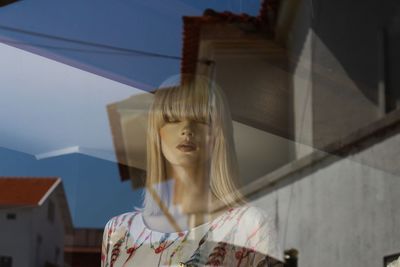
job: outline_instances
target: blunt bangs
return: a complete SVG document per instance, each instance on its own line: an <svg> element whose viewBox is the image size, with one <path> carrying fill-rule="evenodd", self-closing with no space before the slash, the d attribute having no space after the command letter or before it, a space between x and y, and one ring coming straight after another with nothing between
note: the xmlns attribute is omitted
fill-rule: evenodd
<svg viewBox="0 0 400 267"><path fill-rule="evenodd" d="M212 111L209 92L208 90L199 90L195 87L185 88L187 90L183 90L178 87L175 87L169 90L160 90L156 92L157 97L160 100L159 105L155 106L159 108L163 121L168 122L180 121L185 119L207 123L210 123L212 116Z"/></svg>

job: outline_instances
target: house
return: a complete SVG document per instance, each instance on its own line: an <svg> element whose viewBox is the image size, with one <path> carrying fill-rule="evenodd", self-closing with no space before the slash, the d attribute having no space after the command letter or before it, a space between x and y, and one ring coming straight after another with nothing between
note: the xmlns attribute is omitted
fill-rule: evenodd
<svg viewBox="0 0 400 267"><path fill-rule="evenodd" d="M57 177L0 177L0 226L1 230L0 249L0 266L11 267L46 266L64 266L64 236L72 231L72 222L61 179Z"/></svg>
<svg viewBox="0 0 400 267"><path fill-rule="evenodd" d="M398 47L400 32L400 5L390 1L384 2L375 10L376 1L367 1L362 8L356 3L332 1L288 1L280 0L272 36L243 22L243 16L206 11L203 17L186 19L201 22L197 28L195 36L188 41L196 58L206 58L215 61L215 67L193 64L193 55L188 60L194 74L213 75L218 83L228 91L228 99L233 107L233 118L286 139L288 150L270 146L269 156L259 159L267 164L283 151L289 151L286 158L259 177L249 180L243 191L252 202L266 211L274 218L281 244L285 250L292 249L298 257L298 266L378 266L399 256L400 250L400 237L397 230L400 223L400 211L396 199L400 191L400 172L397 164L400 160L400 112L398 103L399 67ZM264 34L264 56L263 61L265 65L243 64L256 51L249 46L241 51L244 43L255 42L251 35ZM263 127L256 123L257 115L250 115L247 120L242 114L252 112L243 106L253 104L264 112L258 112L269 127ZM276 59L273 65L288 73L281 76L272 68L267 68L270 59ZM280 102L273 96L279 92L285 93ZM268 112L274 103L283 108ZM286 135L275 130L287 127ZM251 84L251 91L243 89L247 83ZM235 90L241 91L235 97ZM268 93L262 94L263 88ZM264 102L258 105L261 98ZM261 83L265 78L265 86Z"/></svg>

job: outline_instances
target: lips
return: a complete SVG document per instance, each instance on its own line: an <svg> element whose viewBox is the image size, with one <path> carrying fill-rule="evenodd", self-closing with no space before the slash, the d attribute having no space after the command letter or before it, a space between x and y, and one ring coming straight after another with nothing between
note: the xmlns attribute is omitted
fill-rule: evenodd
<svg viewBox="0 0 400 267"><path fill-rule="evenodd" d="M180 143L177 147L180 151L187 152L195 151L196 150L196 146L193 142L187 141L183 141L185 142Z"/></svg>

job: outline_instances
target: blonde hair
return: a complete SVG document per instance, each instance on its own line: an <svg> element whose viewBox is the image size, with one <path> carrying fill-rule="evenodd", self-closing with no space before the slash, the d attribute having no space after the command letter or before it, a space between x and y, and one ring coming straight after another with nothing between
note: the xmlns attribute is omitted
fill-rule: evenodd
<svg viewBox="0 0 400 267"><path fill-rule="evenodd" d="M233 129L231 116L224 96L221 90L214 84L208 81L204 78L198 78L194 81L180 86L176 86L165 89L156 90L154 102L149 113L147 141L147 172L146 187L155 190L162 200L170 202L164 204L171 205L171 196L167 195L171 190L163 190L167 181L165 162L161 149L161 142L159 132L160 129L166 121L175 120L179 120L184 118L199 121L207 121L210 126L213 139L213 145L211 149L210 168L209 172L210 178L210 189L215 198L225 206L231 207L239 203L244 203L242 195L238 192L238 167L233 138ZM157 204L152 199L152 195L146 192L144 203L144 212L148 214L159 214L160 210Z"/></svg>

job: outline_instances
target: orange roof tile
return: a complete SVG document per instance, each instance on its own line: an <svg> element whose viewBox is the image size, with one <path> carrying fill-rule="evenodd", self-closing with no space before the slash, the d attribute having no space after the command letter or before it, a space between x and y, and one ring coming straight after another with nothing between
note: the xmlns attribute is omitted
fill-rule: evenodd
<svg viewBox="0 0 400 267"><path fill-rule="evenodd" d="M61 181L60 178L54 177L0 177L0 206L40 206L47 197Z"/></svg>

